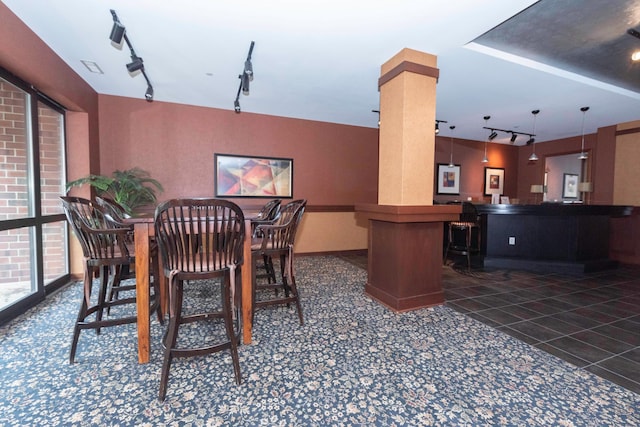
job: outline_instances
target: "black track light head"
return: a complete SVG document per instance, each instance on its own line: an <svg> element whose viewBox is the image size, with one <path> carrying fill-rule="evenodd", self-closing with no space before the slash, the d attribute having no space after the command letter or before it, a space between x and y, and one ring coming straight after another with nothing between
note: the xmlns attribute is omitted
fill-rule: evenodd
<svg viewBox="0 0 640 427"><path fill-rule="evenodd" d="M150 85L148 85L148 87L145 93L145 98L148 102L152 102L153 101L154 91L153 87Z"/></svg>
<svg viewBox="0 0 640 427"><path fill-rule="evenodd" d="M142 58L135 56L131 56L132 62L131 62L125 65L129 73L133 73L144 68L144 64Z"/></svg>

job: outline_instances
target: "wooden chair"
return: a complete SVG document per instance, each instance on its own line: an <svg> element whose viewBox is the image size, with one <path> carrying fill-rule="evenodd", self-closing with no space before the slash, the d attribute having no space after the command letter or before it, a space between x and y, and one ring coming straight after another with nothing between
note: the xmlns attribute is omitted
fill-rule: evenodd
<svg viewBox="0 0 640 427"><path fill-rule="evenodd" d="M459 221L448 222L447 243L444 256L445 263L450 254L454 254L466 256L468 272L471 268L471 256L480 253L480 225L476 208L471 202L463 202Z"/></svg>
<svg viewBox="0 0 640 427"><path fill-rule="evenodd" d="M279 218L272 224L262 224L257 226L257 231L261 237L254 238L252 242L253 312L259 307L295 303L297 308L300 324L304 324L302 311L294 273L294 247L296 232L303 215L306 205L306 200L295 200L282 207ZM265 283L259 283L255 273L257 261L261 258L267 260L270 270L275 272L272 260L277 256L280 260L280 282L269 280ZM258 294L264 290L275 290L275 296L268 299L258 298ZM278 294L280 290L284 292L282 296Z"/></svg>
<svg viewBox="0 0 640 427"><path fill-rule="evenodd" d="M135 285L120 286L121 268L135 262L134 254L127 242L133 227L124 227L112 222L104 211L90 200L77 197L61 197L67 219L83 250L84 262L84 272L83 297L75 325L70 354L70 363L74 363L75 356L80 333L82 329L95 329L99 335L101 327L112 326L137 322L136 312L129 316L103 319L104 311L109 315L110 307L131 304L135 307L136 300L135 296L118 299L105 298L109 289L118 288L119 292L135 290ZM158 281L153 281L154 292L151 303L150 313L157 312L158 320L162 323L159 301L159 290ZM97 302L92 301L93 276L97 274L100 282ZM95 313L95 321L86 319Z"/></svg>
<svg viewBox="0 0 640 427"><path fill-rule="evenodd" d="M219 199L174 199L163 203L157 207L155 214L155 229L162 260L164 274L169 280L170 320L163 339L164 353L159 392L160 402L165 399L170 368L173 357L187 357L204 355L228 349L231 353L236 383L241 384L241 375L237 348L238 342L239 316L237 312L236 283L240 281L239 266L243 263L244 216L240 207L231 202ZM180 325L195 322L219 322L221 319L226 333L226 340L197 347L176 347ZM213 286L219 286L221 301L211 306L204 303L197 307L197 313L183 314L184 288L193 282L205 280Z"/></svg>
<svg viewBox="0 0 640 427"><path fill-rule="evenodd" d="M280 215L281 203L281 199L274 199L264 205L260 211L251 221L252 238L261 237L261 232L257 230L258 225L262 225L273 224ZM273 264L266 255L263 258L263 262L260 266L256 266L256 269L260 268L264 270L265 273L255 276L261 278L267 278L271 283L275 283L276 279L275 272L272 268Z"/></svg>

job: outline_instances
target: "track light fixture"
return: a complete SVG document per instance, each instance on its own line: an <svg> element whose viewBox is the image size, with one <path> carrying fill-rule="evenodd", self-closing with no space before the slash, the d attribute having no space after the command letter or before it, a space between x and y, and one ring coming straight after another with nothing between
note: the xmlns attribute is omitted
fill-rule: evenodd
<svg viewBox="0 0 640 427"><path fill-rule="evenodd" d="M498 133L494 131L496 130L492 130L492 131L488 137L489 141L491 141L496 138L498 134L496 134Z"/></svg>
<svg viewBox="0 0 640 427"><path fill-rule="evenodd" d="M370 110L374 113L377 113L378 115L378 121L377 123L379 128L380 126L380 111L378 110Z"/></svg>
<svg viewBox="0 0 640 427"><path fill-rule="evenodd" d="M440 123L447 123L447 121L443 120L436 120L435 129L435 133L436 135L439 134L440 131L439 126Z"/></svg>
<svg viewBox="0 0 640 427"><path fill-rule="evenodd" d="M535 138L534 140L533 136L535 133L536 120L537 114L541 111L539 110L534 110L531 112L533 116L533 129L532 131L533 133L530 138L527 142L527 144L532 144L532 153L527 160L532 161L536 161L539 159L535 152L535 144L534 146Z"/></svg>
<svg viewBox="0 0 640 427"><path fill-rule="evenodd" d="M126 65L127 69L129 73L133 73L136 71L143 69L144 67L143 59L136 56L131 56L132 62L127 64Z"/></svg>
<svg viewBox="0 0 640 427"><path fill-rule="evenodd" d="M111 11L114 21L111 32L109 37L112 42L116 45L121 45L125 31L125 27L119 22L114 10Z"/></svg>
<svg viewBox="0 0 640 427"><path fill-rule="evenodd" d="M149 84L145 93L145 99L150 102L153 101L154 90L152 86L150 85Z"/></svg>
<svg viewBox="0 0 640 427"><path fill-rule="evenodd" d="M510 138L510 143L513 144L514 144L517 138L518 134L514 132L511 132L512 134Z"/></svg>
<svg viewBox="0 0 640 427"><path fill-rule="evenodd" d="M147 82L147 89L145 93L145 99L149 102L153 101L154 92L153 87L146 73L144 65L143 59L136 54L126 32L125 26L121 24L115 10L111 9L110 12L111 12L114 23L109 37L112 43L118 47L121 45L123 38L130 50L131 62L125 65L129 73L134 73L139 70Z"/></svg>
<svg viewBox="0 0 640 427"><path fill-rule="evenodd" d="M632 28L627 30L628 34L637 38L640 39L640 32ZM631 57L632 61L637 62L635 61L640 61L640 50L637 50L632 53Z"/></svg>
<svg viewBox="0 0 640 427"><path fill-rule="evenodd" d="M578 159L582 160L586 160L588 158L588 154L585 152L584 143L584 125L586 112L588 111L590 107L586 106L587 107L581 107L580 110L583 113L581 131L582 136L581 143L581 152L579 156L578 155Z"/></svg>
<svg viewBox="0 0 640 427"><path fill-rule="evenodd" d="M239 100L240 92L246 96L250 95L250 86L249 82L253 80L254 76L252 63L251 59L252 53L255 43L256 42L252 41L251 42L248 54L244 64L242 74L239 75L240 82L236 97L234 101L234 109L236 113L240 113L241 111Z"/></svg>

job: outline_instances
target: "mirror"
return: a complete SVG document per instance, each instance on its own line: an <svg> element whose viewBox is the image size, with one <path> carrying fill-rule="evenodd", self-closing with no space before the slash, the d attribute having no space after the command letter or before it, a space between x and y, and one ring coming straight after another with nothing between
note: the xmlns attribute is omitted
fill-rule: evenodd
<svg viewBox="0 0 640 427"><path fill-rule="evenodd" d="M579 153L573 153L564 155L546 157L545 162L545 183L547 187L547 192L543 194L543 201L552 202L573 202L581 200L582 194L578 191L575 197L570 197L574 195L572 185L582 182L583 170L583 161L577 158ZM577 181L573 178L577 175Z"/></svg>

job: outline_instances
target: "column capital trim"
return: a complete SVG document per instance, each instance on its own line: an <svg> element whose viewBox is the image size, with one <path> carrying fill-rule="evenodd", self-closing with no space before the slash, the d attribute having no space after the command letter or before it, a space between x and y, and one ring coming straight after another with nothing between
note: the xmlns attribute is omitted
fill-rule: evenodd
<svg viewBox="0 0 640 427"><path fill-rule="evenodd" d="M404 72L410 72L426 76L435 78L437 80L439 77L439 69L437 68L411 62L407 61L403 61L392 69L380 77L378 81L378 88L379 88L392 79Z"/></svg>

